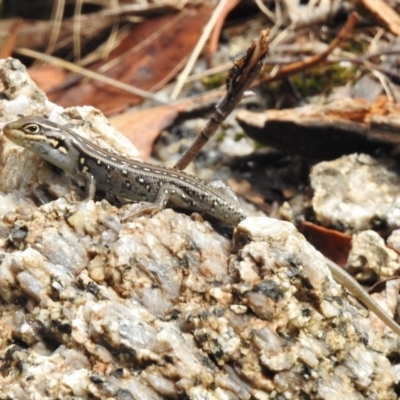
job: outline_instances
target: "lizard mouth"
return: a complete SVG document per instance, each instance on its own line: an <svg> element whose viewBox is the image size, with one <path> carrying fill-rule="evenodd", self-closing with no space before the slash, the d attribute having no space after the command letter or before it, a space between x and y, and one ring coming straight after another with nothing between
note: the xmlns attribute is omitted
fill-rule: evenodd
<svg viewBox="0 0 400 400"><path fill-rule="evenodd" d="M18 130L13 128L11 124L7 124L3 129L3 133L6 138L18 144L22 143L24 135Z"/></svg>

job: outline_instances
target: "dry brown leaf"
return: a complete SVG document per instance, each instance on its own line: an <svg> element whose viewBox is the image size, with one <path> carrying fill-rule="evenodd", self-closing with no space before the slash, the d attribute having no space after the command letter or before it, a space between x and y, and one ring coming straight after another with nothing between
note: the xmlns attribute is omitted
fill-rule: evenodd
<svg viewBox="0 0 400 400"><path fill-rule="evenodd" d="M308 222L303 222L300 229L310 243L329 259L342 266L346 264L351 246L352 236L332 229L330 229Z"/></svg>
<svg viewBox="0 0 400 400"><path fill-rule="evenodd" d="M212 12L212 6L205 4L195 9L186 9L177 14L170 14L143 22L130 33L110 55L107 59L93 65L91 69L100 72L104 71L106 63L114 64L104 72L108 76L141 89L149 91L156 91L178 72L177 66L181 64L192 50L201 33L203 27ZM99 109L108 116L120 112L130 106L141 103L141 98L121 90L99 82L89 81L83 81L72 89L48 96L51 100L65 107L76 105L90 104Z"/></svg>
<svg viewBox="0 0 400 400"><path fill-rule="evenodd" d="M139 151L142 160L147 160L150 156L153 144L161 131L171 125L177 116L179 111L177 106L167 105L148 109L140 110L133 113L127 113L113 116L109 118L110 123L117 129L125 134L129 138Z"/></svg>
<svg viewBox="0 0 400 400"><path fill-rule="evenodd" d="M33 67L28 69L29 75L40 89L44 91L49 91L55 87L57 87L65 82L66 78L66 72L62 69L56 66L52 65L43 65L45 66Z"/></svg>

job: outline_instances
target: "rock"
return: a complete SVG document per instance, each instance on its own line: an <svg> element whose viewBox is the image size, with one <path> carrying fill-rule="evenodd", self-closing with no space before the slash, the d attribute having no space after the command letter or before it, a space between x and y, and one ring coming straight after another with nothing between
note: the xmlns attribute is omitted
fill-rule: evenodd
<svg viewBox="0 0 400 400"><path fill-rule="evenodd" d="M398 349L398 338L333 280L324 257L313 248L291 224L264 217L246 218L235 231L232 241L222 236L198 216L192 217L167 209L151 217L129 218L138 206L130 204L118 208L107 201L81 201L67 192L79 191L72 179L65 177L28 151L19 148L0 137L0 258L0 330L0 376L1 398L74 398L163 399L167 398L214 399L264 399L278 397L395 399L396 370L387 356ZM106 146L124 140L95 109L85 107L64 110L48 102L27 76L21 64L13 59L0 60L0 83L4 89L0 104L2 124L15 119L18 114L47 114L57 122L81 123L82 133ZM33 201L29 187L45 182L58 199L39 206ZM125 153L132 147L122 141ZM109 136L103 138L103 127Z"/></svg>
<svg viewBox="0 0 400 400"><path fill-rule="evenodd" d="M376 159L364 154L355 154L344 156L336 160L318 163L313 168L310 176L311 186L314 192L312 204L317 221L324 226L332 227L348 233L352 233L375 228L383 229L387 227L394 229L400 226L400 176L395 161L388 159Z"/></svg>

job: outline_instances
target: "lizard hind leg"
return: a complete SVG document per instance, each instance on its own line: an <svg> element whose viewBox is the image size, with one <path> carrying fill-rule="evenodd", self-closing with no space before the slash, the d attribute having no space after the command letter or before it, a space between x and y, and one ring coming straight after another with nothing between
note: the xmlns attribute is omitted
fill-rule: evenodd
<svg viewBox="0 0 400 400"><path fill-rule="evenodd" d="M227 197L232 199L236 201L238 201L238 197L236 195L233 191L227 184L220 180L216 180L208 183L208 185L209 185L218 190L222 193Z"/></svg>
<svg viewBox="0 0 400 400"><path fill-rule="evenodd" d="M189 194L182 189L172 184L168 183L163 183L160 187L156 198L154 204L158 206L160 209L164 209L168 204L170 204L175 207L187 209L192 209L200 206Z"/></svg>

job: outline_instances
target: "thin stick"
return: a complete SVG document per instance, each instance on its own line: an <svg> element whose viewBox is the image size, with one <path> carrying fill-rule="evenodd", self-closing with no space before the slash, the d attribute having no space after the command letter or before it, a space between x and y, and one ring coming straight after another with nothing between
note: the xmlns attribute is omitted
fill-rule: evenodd
<svg viewBox="0 0 400 400"><path fill-rule="evenodd" d="M73 43L74 61L79 64L81 60L81 20L79 17L82 13L82 8L83 4L82 0L76 0L75 5L74 17L73 32Z"/></svg>
<svg viewBox="0 0 400 400"><path fill-rule="evenodd" d="M233 67L229 72L227 80L227 91L225 95L217 105L213 115L200 135L196 139L190 148L184 154L178 162L175 167L182 170L195 158L199 151L219 127L225 119L241 100L245 91L254 79L258 76L264 65L263 60L267 54L269 41L268 35L268 31L263 30L258 41L254 40L249 47L245 56L241 59L235 62Z"/></svg>
<svg viewBox="0 0 400 400"><path fill-rule="evenodd" d="M318 64L327 58L330 53L345 39L347 38L351 31L358 22L360 18L357 13L353 12L349 17L345 24L336 37L331 42L326 50L320 53L301 61L290 64L282 67L278 70L276 74L269 76L261 81L265 83L278 80L296 73L308 68L310 68Z"/></svg>
<svg viewBox="0 0 400 400"><path fill-rule="evenodd" d="M277 18L276 15L267 8L262 1L263 0L255 0L255 2L259 8L272 22L276 22Z"/></svg>
<svg viewBox="0 0 400 400"><path fill-rule="evenodd" d="M53 8L52 15L53 26L52 29L49 44L46 50L46 53L51 53L54 51L56 43L58 39L61 28L62 22L62 17L65 7L65 0L56 0L56 1Z"/></svg>
<svg viewBox="0 0 400 400"><path fill-rule="evenodd" d="M176 85L170 97L174 101L178 96L188 76L192 70L195 62L204 46L212 31L221 13L225 7L229 0L221 0L218 5L215 9L212 16L207 24L204 29L203 33L195 47L184 69L178 77Z"/></svg>

